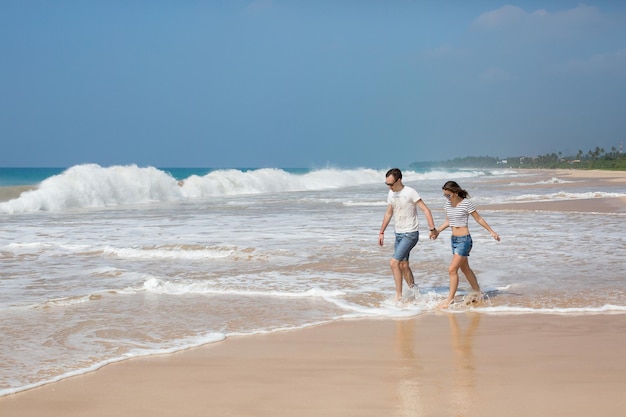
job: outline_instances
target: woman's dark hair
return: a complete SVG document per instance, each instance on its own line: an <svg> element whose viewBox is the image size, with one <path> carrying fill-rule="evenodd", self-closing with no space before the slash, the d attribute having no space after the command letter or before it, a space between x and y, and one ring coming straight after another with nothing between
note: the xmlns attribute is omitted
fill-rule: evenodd
<svg viewBox="0 0 626 417"><path fill-rule="evenodd" d="M443 185L442 189L453 193L456 194L463 199L469 197L469 195L467 191L463 189L454 181L448 181Z"/></svg>

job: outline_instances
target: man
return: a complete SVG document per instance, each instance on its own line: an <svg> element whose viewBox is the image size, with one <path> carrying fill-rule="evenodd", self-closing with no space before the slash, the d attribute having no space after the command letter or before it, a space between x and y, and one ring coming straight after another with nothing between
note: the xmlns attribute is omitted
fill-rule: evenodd
<svg viewBox="0 0 626 417"><path fill-rule="evenodd" d="M414 287L414 277L409 264L409 253L417 243L419 239L417 207L422 210L429 225L430 231L429 237L433 239L437 237L437 232L430 209L424 203L416 190L402 184L402 173L397 167L387 171L385 184L390 188L387 199L388 205L379 234L379 246L384 244L384 233L394 214L395 243L393 256L390 262L391 269L394 277L397 301L402 300L402 280L404 279L410 288Z"/></svg>

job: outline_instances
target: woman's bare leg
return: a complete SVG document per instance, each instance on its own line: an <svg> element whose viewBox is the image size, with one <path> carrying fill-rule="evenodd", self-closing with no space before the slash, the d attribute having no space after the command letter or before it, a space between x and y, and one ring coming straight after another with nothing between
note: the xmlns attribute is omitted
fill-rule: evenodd
<svg viewBox="0 0 626 417"><path fill-rule="evenodd" d="M448 270L450 279L450 286L449 295L447 299L437 307L445 309L453 302L458 286L459 280L458 275L458 271L461 266L463 262L467 263L467 257L464 257L457 254L454 254Z"/></svg>
<svg viewBox="0 0 626 417"><path fill-rule="evenodd" d="M460 268L470 285L473 291L480 291L480 287L477 280L476 276L471 268L470 269L468 257L464 257L464 262L461 263Z"/></svg>

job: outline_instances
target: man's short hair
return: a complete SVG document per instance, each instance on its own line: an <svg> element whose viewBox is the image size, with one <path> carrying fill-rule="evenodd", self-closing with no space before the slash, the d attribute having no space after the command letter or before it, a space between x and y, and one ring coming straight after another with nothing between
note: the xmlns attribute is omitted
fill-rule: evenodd
<svg viewBox="0 0 626 417"><path fill-rule="evenodd" d="M403 179L402 178L402 173L400 169L396 168L392 168L387 172L385 177L392 176L393 176L395 180Z"/></svg>

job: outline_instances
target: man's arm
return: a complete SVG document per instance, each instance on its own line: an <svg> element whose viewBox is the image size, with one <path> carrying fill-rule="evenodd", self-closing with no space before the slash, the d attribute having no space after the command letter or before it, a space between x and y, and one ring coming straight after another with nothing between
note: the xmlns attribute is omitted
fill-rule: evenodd
<svg viewBox="0 0 626 417"><path fill-rule="evenodd" d="M382 247L384 240L384 234L385 230L390 222L393 215L393 205L389 204L385 213L378 237L380 247L381 245Z"/></svg>
<svg viewBox="0 0 626 417"><path fill-rule="evenodd" d="M423 212L425 216L428 223L430 232L429 231L429 236L431 239L436 238L437 234L437 232L435 224L430 210L426 204L421 199L416 202L416 204Z"/></svg>

